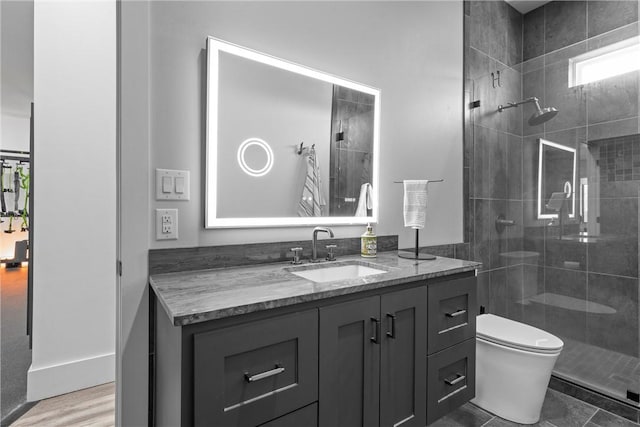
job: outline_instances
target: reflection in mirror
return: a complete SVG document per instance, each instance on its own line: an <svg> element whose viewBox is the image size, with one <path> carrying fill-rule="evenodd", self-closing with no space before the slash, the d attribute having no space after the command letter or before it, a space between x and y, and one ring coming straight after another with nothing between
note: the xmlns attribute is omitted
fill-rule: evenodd
<svg viewBox="0 0 640 427"><path fill-rule="evenodd" d="M557 218L559 209L566 209L571 219L575 214L575 191L576 169L576 149L542 139L539 139L538 197L538 218ZM559 199L564 194L563 200Z"/></svg>
<svg viewBox="0 0 640 427"><path fill-rule="evenodd" d="M208 38L207 131L207 178L206 227L236 227L341 224L361 224L377 221L378 139L380 104L379 90L212 38Z"/></svg>

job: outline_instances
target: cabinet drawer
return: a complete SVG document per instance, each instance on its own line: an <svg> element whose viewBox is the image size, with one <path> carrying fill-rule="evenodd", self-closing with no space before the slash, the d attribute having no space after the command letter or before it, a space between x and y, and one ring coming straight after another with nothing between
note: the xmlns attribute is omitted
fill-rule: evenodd
<svg viewBox="0 0 640 427"><path fill-rule="evenodd" d="M457 408L475 396L475 338L472 338L435 354L428 356L427 365L427 424L432 422Z"/></svg>
<svg viewBox="0 0 640 427"><path fill-rule="evenodd" d="M295 410L317 400L318 368L318 314L316 309L195 335L194 340L194 417L195 425L258 425Z"/></svg>
<svg viewBox="0 0 640 427"><path fill-rule="evenodd" d="M318 423L318 403L314 403L305 407L266 423L259 426L261 427L317 427Z"/></svg>
<svg viewBox="0 0 640 427"><path fill-rule="evenodd" d="M476 310L477 302L476 277L471 277L452 281L441 282L428 287L428 353L431 354L475 336L476 330Z"/></svg>

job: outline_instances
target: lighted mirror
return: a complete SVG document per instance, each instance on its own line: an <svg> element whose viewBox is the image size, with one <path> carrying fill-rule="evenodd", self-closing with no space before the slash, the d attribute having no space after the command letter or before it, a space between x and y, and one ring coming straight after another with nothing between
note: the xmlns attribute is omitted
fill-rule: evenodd
<svg viewBox="0 0 640 427"><path fill-rule="evenodd" d="M564 209L572 219L575 214L576 149L543 139L539 139L538 197L538 218L556 218L560 209Z"/></svg>
<svg viewBox="0 0 640 427"><path fill-rule="evenodd" d="M207 177L205 226L209 228L232 227L296 226L326 224L362 224L378 221L378 172L380 93L378 89L210 37L207 41L207 145L206 168Z"/></svg>

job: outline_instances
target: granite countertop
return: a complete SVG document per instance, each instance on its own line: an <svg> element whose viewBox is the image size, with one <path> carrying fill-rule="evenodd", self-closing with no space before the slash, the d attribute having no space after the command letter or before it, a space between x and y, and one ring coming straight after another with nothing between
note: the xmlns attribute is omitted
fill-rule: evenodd
<svg viewBox="0 0 640 427"><path fill-rule="evenodd" d="M181 326L253 312L369 290L475 270L481 263L438 257L434 260L417 261L398 257L396 251L378 253L377 258L363 258L358 255L342 256L336 261L294 266L289 263L275 263L238 267L150 275L150 283L158 299L175 326ZM387 272L358 278L319 283L308 280L291 273L296 270L321 268L322 264L336 266L353 261L376 268L383 269Z"/></svg>

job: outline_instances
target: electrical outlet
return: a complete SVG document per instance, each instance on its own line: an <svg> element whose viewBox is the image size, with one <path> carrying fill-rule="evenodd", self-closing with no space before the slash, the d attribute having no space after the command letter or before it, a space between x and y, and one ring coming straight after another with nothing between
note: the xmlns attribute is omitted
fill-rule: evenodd
<svg viewBox="0 0 640 427"><path fill-rule="evenodd" d="M156 240L169 240L178 238L178 209L156 209Z"/></svg>

